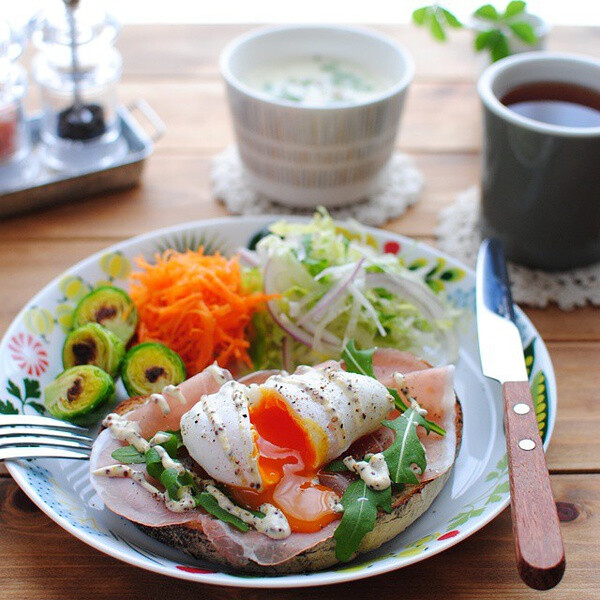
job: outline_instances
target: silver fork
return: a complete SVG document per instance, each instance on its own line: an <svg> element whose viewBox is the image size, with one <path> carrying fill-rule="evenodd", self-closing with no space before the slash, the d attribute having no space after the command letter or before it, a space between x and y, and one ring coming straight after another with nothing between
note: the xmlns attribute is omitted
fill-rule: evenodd
<svg viewBox="0 0 600 600"><path fill-rule="evenodd" d="M0 460L27 458L55 458L89 460L93 439L86 436L87 430L83 428L70 423L42 416L28 415L0 415Z"/></svg>

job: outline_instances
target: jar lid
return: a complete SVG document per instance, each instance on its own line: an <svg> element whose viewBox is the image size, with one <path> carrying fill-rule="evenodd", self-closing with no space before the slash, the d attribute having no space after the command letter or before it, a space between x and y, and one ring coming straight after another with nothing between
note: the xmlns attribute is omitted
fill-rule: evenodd
<svg viewBox="0 0 600 600"><path fill-rule="evenodd" d="M72 40L72 18L74 23L75 43L78 47L93 43L99 43L109 45L113 43L118 33L119 27L117 21L107 12L104 0L46 0L44 8L37 17L34 29L33 38L34 42L40 49L47 50L49 46L71 46Z"/></svg>

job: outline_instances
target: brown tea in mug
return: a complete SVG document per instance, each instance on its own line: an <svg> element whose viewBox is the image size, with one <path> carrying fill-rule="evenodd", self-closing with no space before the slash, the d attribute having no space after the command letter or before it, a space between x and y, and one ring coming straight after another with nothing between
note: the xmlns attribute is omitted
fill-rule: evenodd
<svg viewBox="0 0 600 600"><path fill-rule="evenodd" d="M502 103L521 116L548 124L569 127L600 127L600 92L583 86L563 82L541 81L527 83L512 89L501 99Z"/></svg>

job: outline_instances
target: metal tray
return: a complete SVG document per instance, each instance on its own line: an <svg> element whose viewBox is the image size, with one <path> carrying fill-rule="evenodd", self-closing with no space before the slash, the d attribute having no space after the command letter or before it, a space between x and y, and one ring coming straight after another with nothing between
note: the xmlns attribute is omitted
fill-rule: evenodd
<svg viewBox="0 0 600 600"><path fill-rule="evenodd" d="M134 187L139 183L146 158L152 153L153 145L164 133L165 127L163 122L145 100L138 100L125 107L119 107L118 112L122 133L129 149L121 162L108 168L94 171L84 171L75 175L53 171L41 165L36 176L23 186L4 189L0 186L0 218L27 212L41 208L81 199L102 193ZM39 142L40 115L33 115L28 121L32 144L34 160ZM153 128L152 134L146 133L133 115L135 111L139 111Z"/></svg>

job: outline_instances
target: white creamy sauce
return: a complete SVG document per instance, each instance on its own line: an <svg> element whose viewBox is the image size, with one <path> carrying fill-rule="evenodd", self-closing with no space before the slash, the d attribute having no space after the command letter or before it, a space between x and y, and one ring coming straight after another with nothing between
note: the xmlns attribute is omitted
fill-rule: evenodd
<svg viewBox="0 0 600 600"><path fill-rule="evenodd" d="M163 415L168 415L171 410L169 403L169 399L179 402L181 404L185 404L186 400L179 388L179 387L172 385L166 385L161 393L155 393L150 396L150 401L155 402L160 408Z"/></svg>
<svg viewBox="0 0 600 600"><path fill-rule="evenodd" d="M270 504L266 503L261 505L258 509L266 516L262 517L257 517L252 513L234 504L229 498L213 485L207 485L205 489L217 502L222 509L235 516L258 531L274 539L282 539L291 536L291 530L288 522L282 511Z"/></svg>
<svg viewBox="0 0 600 600"><path fill-rule="evenodd" d="M343 461L346 467L351 471L357 474L366 484L369 488L378 491L384 490L391 486L391 480L388 466L382 453L371 454L368 461L357 461L351 456L345 457Z"/></svg>
<svg viewBox="0 0 600 600"><path fill-rule="evenodd" d="M334 105L350 105L366 101L390 87L391 82L380 74L366 68L358 62L330 57L316 56L299 56L262 65L248 71L243 78L247 85L275 98L307 106L320 107Z"/></svg>

